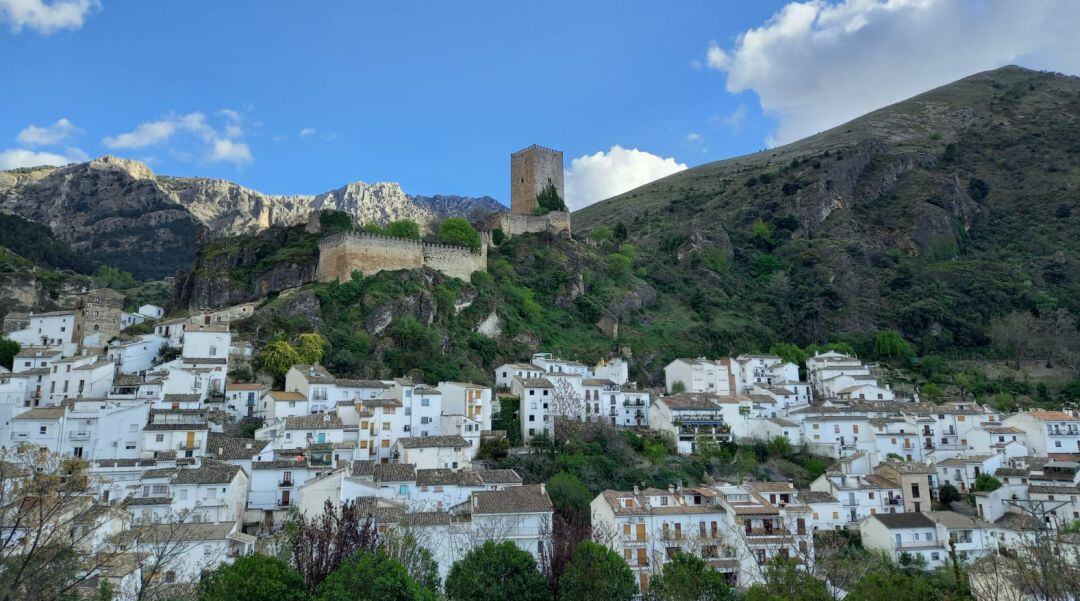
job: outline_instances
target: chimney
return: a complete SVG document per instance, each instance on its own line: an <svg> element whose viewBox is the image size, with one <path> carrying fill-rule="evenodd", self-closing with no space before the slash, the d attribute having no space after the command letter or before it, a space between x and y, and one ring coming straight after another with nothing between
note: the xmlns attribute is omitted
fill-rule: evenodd
<svg viewBox="0 0 1080 601"><path fill-rule="evenodd" d="M669 482L668 489L669 494L674 494L675 490L675 488L674 484L670 483Z"/></svg>
<svg viewBox="0 0 1080 601"><path fill-rule="evenodd" d="M636 496L640 494L640 490L638 486L636 485L634 485L633 490L634 495Z"/></svg>

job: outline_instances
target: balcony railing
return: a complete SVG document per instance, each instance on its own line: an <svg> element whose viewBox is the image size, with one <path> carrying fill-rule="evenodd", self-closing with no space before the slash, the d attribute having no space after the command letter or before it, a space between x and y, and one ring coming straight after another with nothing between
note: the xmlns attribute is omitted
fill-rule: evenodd
<svg viewBox="0 0 1080 601"><path fill-rule="evenodd" d="M68 437L72 440L87 440L91 438L91 432L70 432Z"/></svg>
<svg viewBox="0 0 1080 601"><path fill-rule="evenodd" d="M286 508L291 507L295 505L295 499L278 499L276 502L276 507L281 508Z"/></svg>
<svg viewBox="0 0 1080 601"><path fill-rule="evenodd" d="M278 482L279 487L289 487L293 486L293 481L290 479L285 479Z"/></svg>
<svg viewBox="0 0 1080 601"><path fill-rule="evenodd" d="M201 448L201 443L197 441L189 443L190 442L183 442L179 444L179 449L185 451L192 450L196 450Z"/></svg>

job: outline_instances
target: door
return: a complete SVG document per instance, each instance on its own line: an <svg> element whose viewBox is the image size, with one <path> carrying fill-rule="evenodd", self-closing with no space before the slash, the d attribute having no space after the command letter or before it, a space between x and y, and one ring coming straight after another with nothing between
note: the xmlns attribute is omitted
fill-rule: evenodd
<svg viewBox="0 0 1080 601"><path fill-rule="evenodd" d="M637 523L636 526L636 541L646 541L645 525L644 523Z"/></svg>
<svg viewBox="0 0 1080 601"><path fill-rule="evenodd" d="M326 434L320 432L317 437L317 442L320 443L325 443L326 441Z"/></svg>
<svg viewBox="0 0 1080 601"><path fill-rule="evenodd" d="M193 449L195 442L195 432L187 432L186 436L185 449Z"/></svg>
<svg viewBox="0 0 1080 601"><path fill-rule="evenodd" d="M281 491L281 506L290 506L290 497L291 491L287 490Z"/></svg>

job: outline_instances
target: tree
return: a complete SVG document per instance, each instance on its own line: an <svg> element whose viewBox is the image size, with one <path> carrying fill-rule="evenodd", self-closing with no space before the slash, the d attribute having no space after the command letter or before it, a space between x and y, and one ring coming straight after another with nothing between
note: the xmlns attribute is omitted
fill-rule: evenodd
<svg viewBox="0 0 1080 601"><path fill-rule="evenodd" d="M950 595L942 597L941 583L935 581L918 571L899 570L894 566L884 566L884 568L872 571L861 578L846 599L853 601L870 601L882 599L887 599L895 601L919 601L938 598L956 598Z"/></svg>
<svg viewBox="0 0 1080 601"><path fill-rule="evenodd" d="M892 360L903 360L911 357L914 353L910 344L895 330L879 331L875 338L875 352L880 357L888 358Z"/></svg>
<svg viewBox="0 0 1080 601"><path fill-rule="evenodd" d="M505 232L500 228L496 228L491 231L491 235L492 241L495 245L501 245L507 239Z"/></svg>
<svg viewBox="0 0 1080 601"><path fill-rule="evenodd" d="M342 232L347 232L353 230L353 222L351 216L347 213L343 211L325 209L319 212L320 231L324 236Z"/></svg>
<svg viewBox="0 0 1080 601"><path fill-rule="evenodd" d="M628 240L629 236L628 229L624 222L620 220L616 225L613 232L613 237L616 242L623 242Z"/></svg>
<svg viewBox="0 0 1080 601"><path fill-rule="evenodd" d="M801 569L797 563L788 559L778 558L770 562L764 574L765 583L752 585L743 597L743 601L771 601L775 600L810 601L831 601L832 597L825 584L809 573Z"/></svg>
<svg viewBox="0 0 1080 601"><path fill-rule="evenodd" d="M538 570L532 555L520 549L510 540L498 544L489 540L473 550L462 559L454 563L448 574L445 585L445 592L451 601L499 601L510 599L517 601L543 601L550 598L544 577Z"/></svg>
<svg viewBox="0 0 1080 601"><path fill-rule="evenodd" d="M420 240L420 227L416 222L406 219L398 220L388 223L385 229L387 235L391 236L416 240Z"/></svg>
<svg viewBox="0 0 1080 601"><path fill-rule="evenodd" d="M102 265L94 272L94 284L99 287L117 290L124 290L134 287L137 283L133 276L129 273L118 268L107 265Z"/></svg>
<svg viewBox="0 0 1080 601"><path fill-rule="evenodd" d="M438 590L440 584L439 567L431 552L417 540L417 535L403 524L399 524L398 527L388 529L380 534L379 548L381 552L404 566L410 577L423 587L433 591Z"/></svg>
<svg viewBox="0 0 1080 601"><path fill-rule="evenodd" d="M723 575L707 566L702 559L689 554L679 552L663 566L662 572L651 579L647 596L651 601L734 601L736 596L725 580Z"/></svg>
<svg viewBox="0 0 1080 601"><path fill-rule="evenodd" d="M776 457L785 458L790 456L793 451L792 446L786 435L782 436L776 437L769 441L767 446L769 456Z"/></svg>
<svg viewBox="0 0 1080 601"><path fill-rule="evenodd" d="M613 238L613 230L606 226L598 226L588 235L589 239L601 245L611 241Z"/></svg>
<svg viewBox="0 0 1080 601"><path fill-rule="evenodd" d="M359 551L375 552L379 544L379 536L373 521L363 513L357 503L349 501L342 502L340 509L335 509L332 503L327 499L322 514L310 520L303 514L299 514L290 526L293 533L291 541L293 564L299 572L308 591L313 593L321 583L347 559Z"/></svg>
<svg viewBox="0 0 1080 601"><path fill-rule="evenodd" d="M973 488L977 492L988 492L996 490L1002 486L1002 482L992 475L983 473L976 477Z"/></svg>
<svg viewBox="0 0 1080 601"><path fill-rule="evenodd" d="M97 571L113 564L122 551L98 544L105 522L97 517L110 510L95 503L96 482L83 461L53 453L45 449L23 445L17 448L0 450L0 522L3 526L0 536L0 601L31 599L38 601L59 601L73 598L76 588Z"/></svg>
<svg viewBox="0 0 1080 601"><path fill-rule="evenodd" d="M546 489L554 507L558 511L565 513L572 512L583 512L587 511L593 496L577 476L563 471L552 476L546 484Z"/></svg>
<svg viewBox="0 0 1080 601"><path fill-rule="evenodd" d="M778 356L785 361L800 366L804 364L807 358L807 353L796 345L788 342L781 342L773 345L769 348L769 353Z"/></svg>
<svg viewBox="0 0 1080 601"><path fill-rule="evenodd" d="M288 370L294 365L302 363L300 355L296 348L286 340L275 340L265 346L259 355L259 362L262 368L268 372L277 380L283 379Z"/></svg>
<svg viewBox="0 0 1080 601"><path fill-rule="evenodd" d="M437 598L433 591L426 589L410 576L405 567L382 552L372 552L361 550L347 559L320 584L311 601L381 601L386 599L400 601L433 601Z"/></svg>
<svg viewBox="0 0 1080 601"><path fill-rule="evenodd" d="M552 211L566 211L567 208L563 200L559 195L557 190L553 184L548 184L537 196L537 209L540 214L545 214Z"/></svg>
<svg viewBox="0 0 1080 601"><path fill-rule="evenodd" d="M443 221L439 229L439 242L443 244L467 247L474 251L479 251L481 246L481 238L479 234L471 224L466 219L459 217L452 217Z"/></svg>
<svg viewBox="0 0 1080 601"><path fill-rule="evenodd" d="M0 366L4 367L10 370L13 366L14 357L20 352L21 346L16 342L0 336Z"/></svg>
<svg viewBox="0 0 1080 601"><path fill-rule="evenodd" d="M633 573L623 558L613 551L596 543L589 541L583 541L577 547L560 580L560 597L567 600L586 599L621 601L627 601L633 598L636 592Z"/></svg>
<svg viewBox="0 0 1080 601"><path fill-rule="evenodd" d="M954 502L962 500L962 496L955 486L948 484L944 484L938 488L938 494L939 502L947 508Z"/></svg>
<svg viewBox="0 0 1080 601"><path fill-rule="evenodd" d="M326 339L321 335L317 333L304 333L299 336L296 348L301 364L320 364L324 355L324 350L327 344Z"/></svg>
<svg viewBox="0 0 1080 601"><path fill-rule="evenodd" d="M232 563L222 564L199 583L197 597L198 601L304 601L307 597L302 578L298 572L280 559L259 554L254 554L238 558Z"/></svg>

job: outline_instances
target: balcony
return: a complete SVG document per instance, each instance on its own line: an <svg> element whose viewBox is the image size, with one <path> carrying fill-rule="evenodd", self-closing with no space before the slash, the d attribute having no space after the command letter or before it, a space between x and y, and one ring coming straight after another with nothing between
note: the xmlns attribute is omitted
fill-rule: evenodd
<svg viewBox="0 0 1080 601"><path fill-rule="evenodd" d="M911 549L923 549L942 548L943 544L939 541L933 540L935 541L902 541L897 548L902 550Z"/></svg>
<svg viewBox="0 0 1080 601"><path fill-rule="evenodd" d="M201 448L201 444L198 440L193 442L183 442L178 445L179 450L185 451L189 451L196 450Z"/></svg>
<svg viewBox="0 0 1080 601"><path fill-rule="evenodd" d="M275 506L277 508L282 508L282 509L291 507L295 506L295 500L291 499L277 499Z"/></svg>
<svg viewBox="0 0 1080 601"><path fill-rule="evenodd" d="M278 486L281 487L292 487L294 482L290 479L283 479L278 482Z"/></svg>
<svg viewBox="0 0 1080 601"><path fill-rule="evenodd" d="M92 435L90 432L70 432L68 437L72 440L89 440Z"/></svg>
<svg viewBox="0 0 1080 601"><path fill-rule="evenodd" d="M898 506L903 504L903 501L901 497L892 497L885 500L886 505Z"/></svg>

